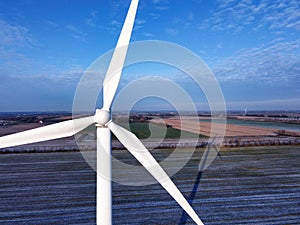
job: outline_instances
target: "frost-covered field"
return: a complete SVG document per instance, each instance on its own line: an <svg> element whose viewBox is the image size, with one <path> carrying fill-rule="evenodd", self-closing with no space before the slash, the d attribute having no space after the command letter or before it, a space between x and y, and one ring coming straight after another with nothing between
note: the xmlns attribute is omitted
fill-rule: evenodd
<svg viewBox="0 0 300 225"><path fill-rule="evenodd" d="M198 173L197 169L203 149L198 149L190 161L172 179L189 200L205 224L299 224L300 198L300 146L274 147L237 148L221 150L221 156L203 173ZM79 152L55 152L57 153L0 154L0 224L95 224L95 173L84 160ZM191 220L185 217L181 209L158 184L147 186L132 187L113 183L113 212L114 224L193 224ZM126 150L114 150L114 156L125 162L135 164L134 160ZM157 159L161 159L170 154L170 149L164 150L160 149L152 151ZM114 171L116 175L125 171Z"/></svg>

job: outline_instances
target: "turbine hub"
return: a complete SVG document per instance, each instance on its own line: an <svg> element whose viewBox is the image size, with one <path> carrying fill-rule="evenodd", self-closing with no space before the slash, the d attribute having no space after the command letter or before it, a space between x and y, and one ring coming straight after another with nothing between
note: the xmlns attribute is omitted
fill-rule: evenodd
<svg viewBox="0 0 300 225"><path fill-rule="evenodd" d="M101 108L101 110L97 109L96 112L94 121L98 124L96 125L104 126L111 120L111 116L110 112L106 110L102 110Z"/></svg>

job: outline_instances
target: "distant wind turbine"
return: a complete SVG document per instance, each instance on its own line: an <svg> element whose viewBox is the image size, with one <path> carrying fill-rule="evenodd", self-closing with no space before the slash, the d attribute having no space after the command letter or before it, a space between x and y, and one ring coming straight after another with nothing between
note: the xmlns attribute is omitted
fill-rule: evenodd
<svg viewBox="0 0 300 225"><path fill-rule="evenodd" d="M128 150L165 189L197 224L203 224L200 219L181 193L159 164L142 143L135 135L112 121L110 109L119 83L122 71L117 68L123 68L133 27L139 0L132 0L120 35L103 83L103 105L102 109L97 109L94 116L87 117L71 120L34 129L2 137L0 137L0 148L4 148L67 137L74 135L84 129L93 124L97 126L97 215L97 224L109 225L112 224L112 193L111 178L112 174L111 147L111 131Z"/></svg>

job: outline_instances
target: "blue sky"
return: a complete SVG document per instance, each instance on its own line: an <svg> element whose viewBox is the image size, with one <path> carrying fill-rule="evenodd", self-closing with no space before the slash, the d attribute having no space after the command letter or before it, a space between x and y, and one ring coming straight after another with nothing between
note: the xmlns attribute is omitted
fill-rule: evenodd
<svg viewBox="0 0 300 225"><path fill-rule="evenodd" d="M131 41L160 40L174 42L191 50L202 58L214 72L222 88L228 109L250 109L283 110L300 109L300 2L296 0L230 0L226 1L210 0L141 0ZM102 0L41 0L16 0L10 1L0 0L0 111L44 111L71 110L74 92L82 74L95 59L115 46L130 1ZM159 73L154 67L145 67L139 76ZM197 92L190 94L197 103ZM176 81L180 83L178 76Z"/></svg>

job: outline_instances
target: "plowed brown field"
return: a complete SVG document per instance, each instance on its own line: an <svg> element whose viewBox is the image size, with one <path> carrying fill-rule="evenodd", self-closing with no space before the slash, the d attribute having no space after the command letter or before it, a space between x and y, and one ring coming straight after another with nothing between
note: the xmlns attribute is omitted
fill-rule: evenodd
<svg viewBox="0 0 300 225"><path fill-rule="evenodd" d="M212 123L210 122L205 122L199 121L193 118L183 117L184 118L177 117L173 117L175 118L171 118L165 119L165 123L173 127L174 128L195 133L200 134L207 136L210 136ZM226 124L225 136L229 137L236 136L274 136L276 131L276 129L264 128L261 127L247 126L238 125ZM224 124L213 123L215 129L212 133L212 135L223 135L224 128Z"/></svg>

